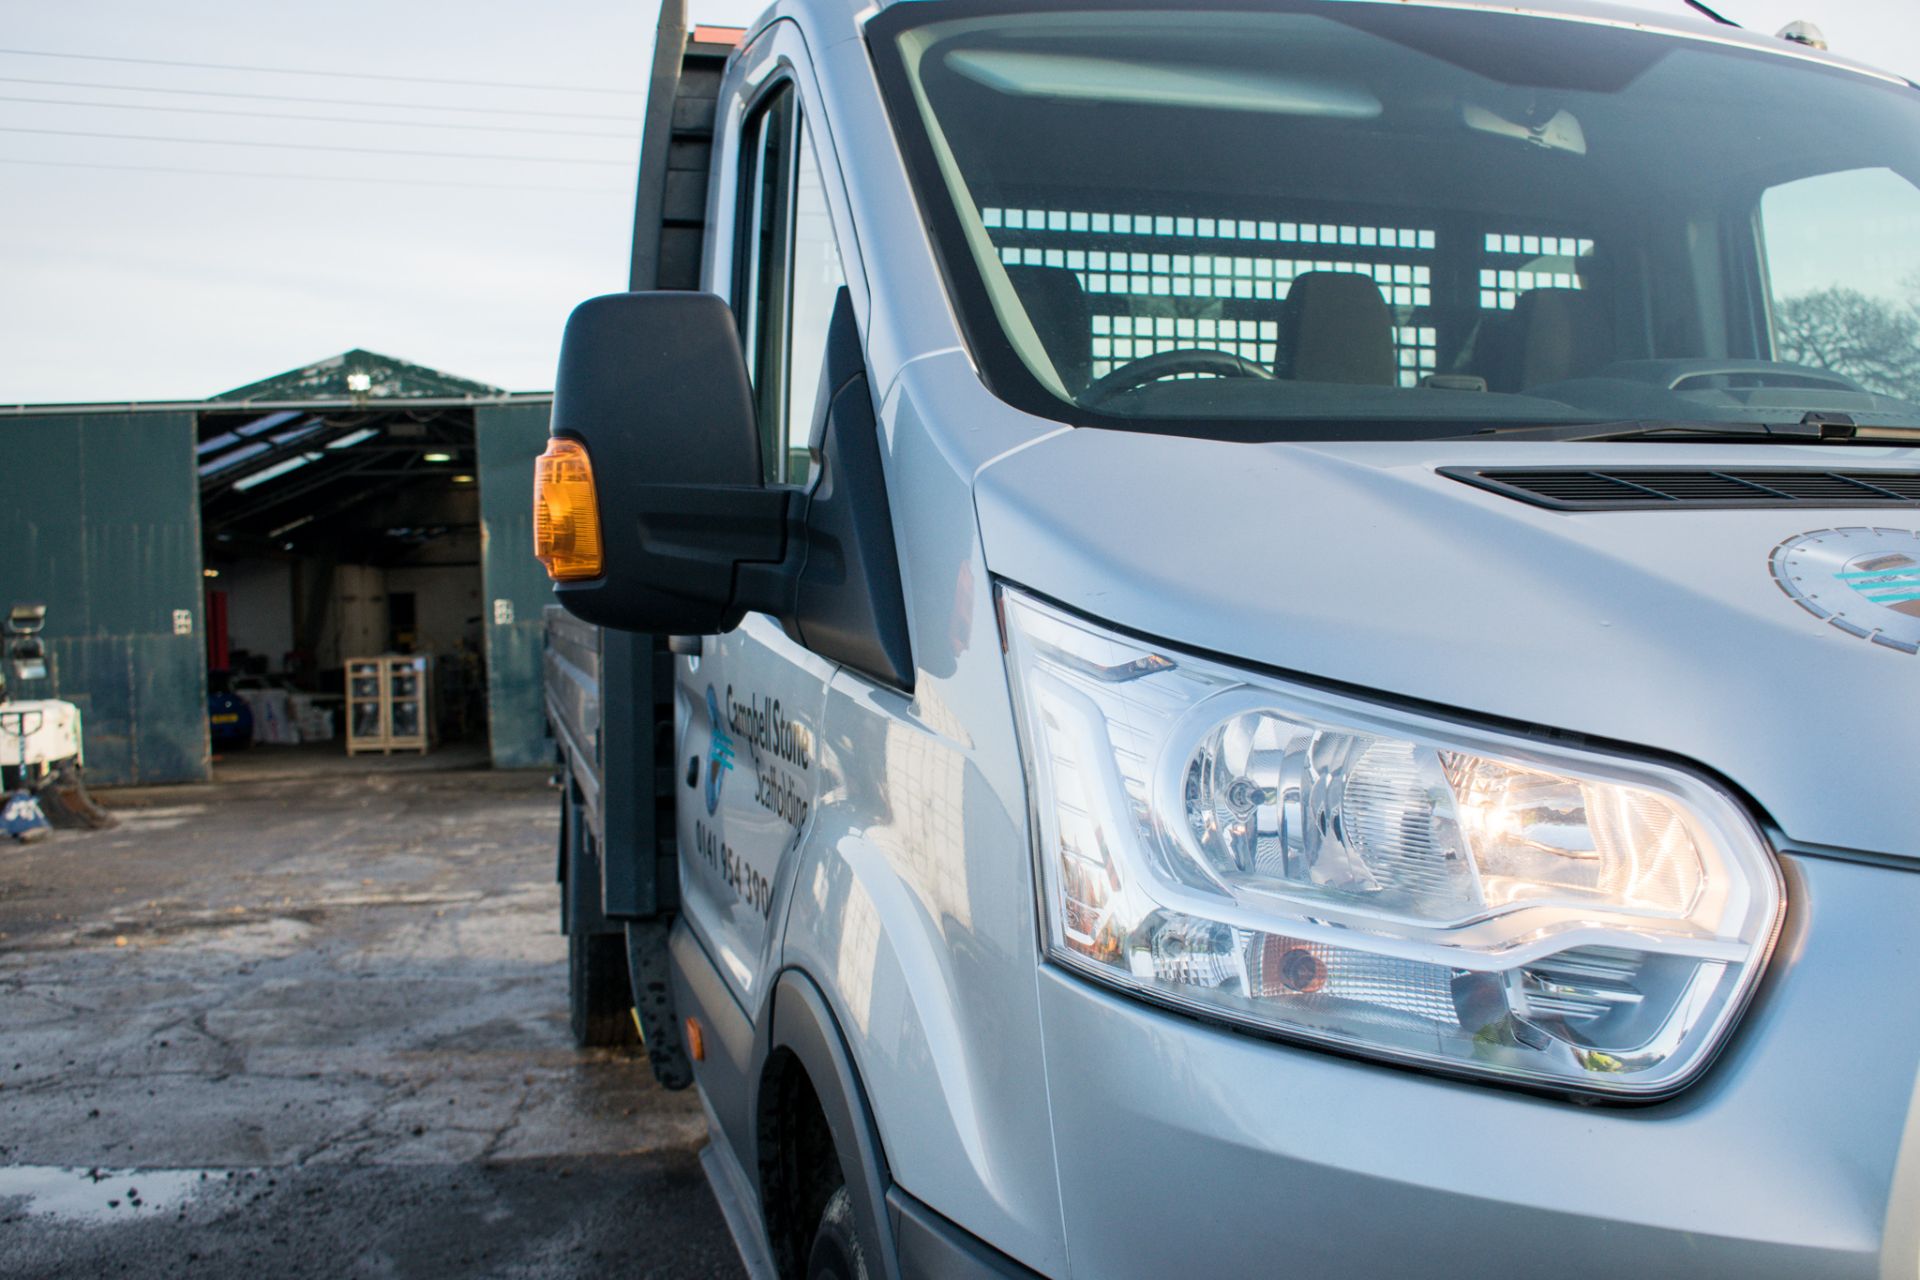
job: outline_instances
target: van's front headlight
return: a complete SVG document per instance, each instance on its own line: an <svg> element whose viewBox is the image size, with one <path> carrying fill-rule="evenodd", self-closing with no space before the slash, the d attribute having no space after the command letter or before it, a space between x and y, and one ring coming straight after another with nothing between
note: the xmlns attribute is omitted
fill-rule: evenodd
<svg viewBox="0 0 1920 1280"><path fill-rule="evenodd" d="M1361 1053L1565 1089L1643 1097L1673 1093L1704 1067L1738 1015L1765 963L1782 910L1781 880L1770 850L1744 811L1713 785L1673 768L1432 719L1280 681L1104 631L1011 589L1002 591L1007 640L1038 824L1043 913L1050 957L1108 984L1198 1014Z"/></svg>

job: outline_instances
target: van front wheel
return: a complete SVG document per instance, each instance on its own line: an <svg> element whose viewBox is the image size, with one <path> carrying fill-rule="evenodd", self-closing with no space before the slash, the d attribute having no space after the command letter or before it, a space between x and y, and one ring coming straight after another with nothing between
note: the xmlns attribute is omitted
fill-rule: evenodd
<svg viewBox="0 0 1920 1280"><path fill-rule="evenodd" d="M864 1253L856 1230L852 1199L844 1184L828 1200L821 1217L808 1258L806 1280L867 1280L869 1275Z"/></svg>

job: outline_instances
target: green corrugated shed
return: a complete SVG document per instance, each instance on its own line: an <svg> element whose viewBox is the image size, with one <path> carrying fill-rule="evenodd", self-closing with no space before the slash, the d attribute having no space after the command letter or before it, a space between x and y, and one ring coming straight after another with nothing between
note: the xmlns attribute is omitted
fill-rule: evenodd
<svg viewBox="0 0 1920 1280"><path fill-rule="evenodd" d="M0 406L0 467L7 493L0 519L0 611L13 602L45 602L53 682L18 689L21 696L58 696L82 708L90 777L100 785L202 780L210 776L202 567L201 492L196 457L201 412L409 413L414 407L473 412L481 506L491 753L497 767L539 766L552 760L542 701L542 609L551 597L549 583L531 553L531 484L534 459L546 445L550 400L542 393L513 393L356 349L203 401L144 405Z"/></svg>
<svg viewBox="0 0 1920 1280"><path fill-rule="evenodd" d="M21 696L59 696L81 707L89 776L100 784L120 784L203 779L209 773L198 485L194 463L195 415L185 412L106 412L0 418L0 476L4 476L4 511L0 513L0 604L44 602L52 685L22 685Z"/></svg>

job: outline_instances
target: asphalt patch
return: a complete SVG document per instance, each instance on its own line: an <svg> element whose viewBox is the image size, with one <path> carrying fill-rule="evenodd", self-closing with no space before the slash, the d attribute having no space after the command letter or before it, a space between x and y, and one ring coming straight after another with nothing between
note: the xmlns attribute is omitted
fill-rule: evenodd
<svg viewBox="0 0 1920 1280"><path fill-rule="evenodd" d="M0 1277L462 1277L741 1276L741 1268L697 1161L706 1127L695 1095L660 1090L641 1057L574 1049L567 1034L565 947L553 874L558 799L539 775L412 770L155 790L135 796L115 830L59 832L36 846L0 851Z"/></svg>

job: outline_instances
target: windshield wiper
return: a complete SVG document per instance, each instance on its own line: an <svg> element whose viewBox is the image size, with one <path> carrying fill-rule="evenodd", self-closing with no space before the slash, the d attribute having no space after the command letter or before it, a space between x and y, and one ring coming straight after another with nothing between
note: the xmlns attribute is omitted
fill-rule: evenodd
<svg viewBox="0 0 1920 1280"><path fill-rule="evenodd" d="M1455 439L1598 441L1638 440L1686 442L1718 441L1744 443L1813 444L1920 444L1920 425L1861 425L1845 414L1810 412L1796 423L1706 422L1639 420L1507 428L1491 426Z"/></svg>

